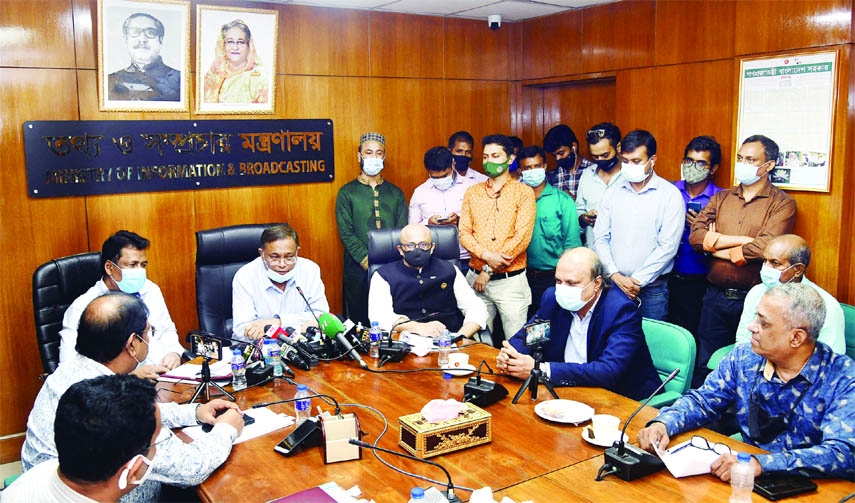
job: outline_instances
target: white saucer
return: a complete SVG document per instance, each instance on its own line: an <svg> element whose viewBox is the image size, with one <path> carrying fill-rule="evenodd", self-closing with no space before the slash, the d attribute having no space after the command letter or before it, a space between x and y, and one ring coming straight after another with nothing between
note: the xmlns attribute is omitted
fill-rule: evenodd
<svg viewBox="0 0 855 503"><path fill-rule="evenodd" d="M594 409L586 404L571 400L558 399L554 400L550 400L539 403L535 406L535 413L542 418L551 421L570 424L578 424L588 420L594 415Z"/></svg>
<svg viewBox="0 0 855 503"><path fill-rule="evenodd" d="M589 432L588 427L584 427L581 435L584 440L594 445L602 447L611 447L620 436L620 430L614 430L605 435L602 434L593 439L589 438ZM628 435L624 434L623 438L625 442L629 441Z"/></svg>
<svg viewBox="0 0 855 503"><path fill-rule="evenodd" d="M449 365L444 365L441 367L445 372L454 376L465 376L470 374L476 370L476 367L471 364L466 364L462 366L457 368L450 367Z"/></svg>

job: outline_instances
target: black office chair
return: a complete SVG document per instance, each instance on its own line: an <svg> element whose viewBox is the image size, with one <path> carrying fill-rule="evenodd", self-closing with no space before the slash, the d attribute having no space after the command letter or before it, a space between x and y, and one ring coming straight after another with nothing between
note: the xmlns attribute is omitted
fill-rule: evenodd
<svg viewBox="0 0 855 503"><path fill-rule="evenodd" d="M50 374L55 371L59 363L60 332L65 311L74 300L88 290L104 273L99 252L89 252L58 258L39 266L33 274L33 300L36 337L45 375Z"/></svg>
<svg viewBox="0 0 855 503"><path fill-rule="evenodd" d="M400 243L400 237L401 229L381 229L377 230L369 230L368 260L369 264L368 273L369 282L373 273L383 265L397 261L402 259L396 248ZM435 244L433 256L447 261L459 268L460 264L459 259L460 252L457 227L447 225L445 226L428 226L431 232L432 240Z"/></svg>
<svg viewBox="0 0 855 503"><path fill-rule="evenodd" d="M257 257L261 234L267 228L278 224L246 224L196 231L197 248L196 257L196 289L197 311L200 329L222 338L231 338L233 325L232 314L232 282L237 270Z"/></svg>

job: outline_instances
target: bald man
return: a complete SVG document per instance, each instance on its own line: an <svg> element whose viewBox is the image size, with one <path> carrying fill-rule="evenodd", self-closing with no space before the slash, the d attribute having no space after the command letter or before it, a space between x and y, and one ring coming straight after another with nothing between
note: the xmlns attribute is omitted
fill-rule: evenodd
<svg viewBox="0 0 855 503"><path fill-rule="evenodd" d="M398 330L405 330L425 336L439 337L443 330L460 333L469 338L486 326L487 310L482 300L476 296L457 267L447 261L433 258L434 245L429 227L415 222L404 227L400 235L400 244L396 247L403 260L380 267L371 277L369 292L369 317L371 321L378 321L381 329L390 330L396 326ZM430 312L437 315L424 319Z"/></svg>
<svg viewBox="0 0 855 503"><path fill-rule="evenodd" d="M825 321L818 335L818 341L826 344L836 353L845 355L844 315L839 303L833 296L807 278L805 272L810 262L811 254L808 244L802 237L792 234L786 234L772 239L763 252L764 262L760 271L761 283L753 287L746 296L743 310L736 333L736 343L750 343L751 332L748 328L749 323L756 317L758 304L763 295L774 286L787 283L801 283L812 287L822 298L825 303Z"/></svg>
<svg viewBox="0 0 855 503"><path fill-rule="evenodd" d="M541 370L558 386L589 386L605 388L631 398L640 399L650 395L662 382L655 369L641 327L641 314L637 306L621 289L611 287L604 275L603 265L594 251L587 248L574 248L564 252L558 262L555 274L556 286L546 289L540 307L531 322L537 319L550 321L550 340L543 349L545 363L541 363ZM528 377L534 365L530 347L524 346L524 327L504 344L496 360L499 371L521 379Z"/></svg>

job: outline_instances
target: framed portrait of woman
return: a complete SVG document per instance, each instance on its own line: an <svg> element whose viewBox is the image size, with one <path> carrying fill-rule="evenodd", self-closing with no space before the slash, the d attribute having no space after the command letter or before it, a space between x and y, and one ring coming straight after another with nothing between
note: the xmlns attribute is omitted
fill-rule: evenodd
<svg viewBox="0 0 855 503"><path fill-rule="evenodd" d="M274 113L278 14L276 10L269 10L203 5L197 5L197 43L196 47L197 63L196 114L270 114Z"/></svg>
<svg viewBox="0 0 855 503"><path fill-rule="evenodd" d="M98 0L98 70L99 106L101 111L185 111L189 109L188 77L189 73L190 11L190 2L167 0Z"/></svg>

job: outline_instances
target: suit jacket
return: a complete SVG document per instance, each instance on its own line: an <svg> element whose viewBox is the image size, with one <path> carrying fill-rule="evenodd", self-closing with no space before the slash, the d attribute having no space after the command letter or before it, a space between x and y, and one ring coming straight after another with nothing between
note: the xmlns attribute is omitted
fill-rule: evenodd
<svg viewBox="0 0 855 503"><path fill-rule="evenodd" d="M653 364L642 330L641 315L636 305L617 287L608 288L603 292L593 312L588 331L587 342L587 363L564 363L564 353L573 317L571 312L560 307L556 302L554 286L544 292L540 307L534 317L550 321L550 340L543 349L543 361L549 362L551 379L556 386L587 386L604 388L634 399L643 399L650 395L662 382ZM510 344L523 354L530 354L530 348L524 346L524 328L511 338Z"/></svg>

